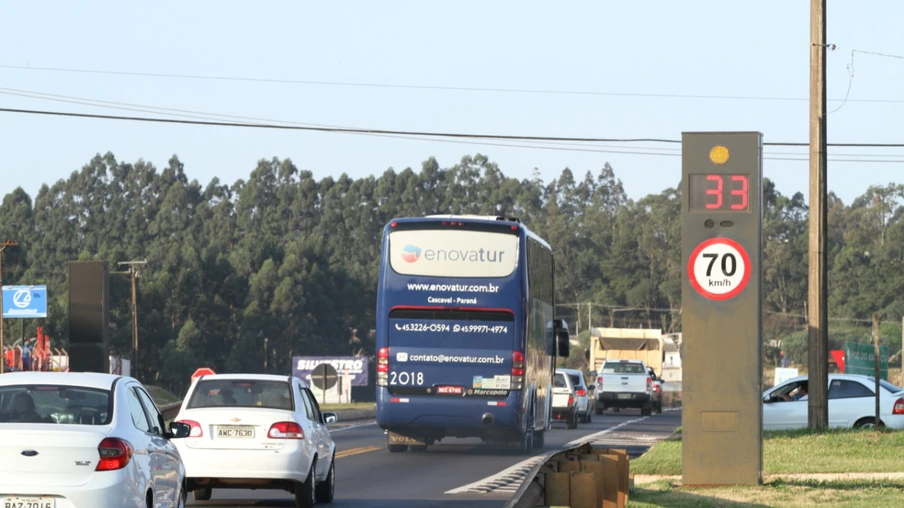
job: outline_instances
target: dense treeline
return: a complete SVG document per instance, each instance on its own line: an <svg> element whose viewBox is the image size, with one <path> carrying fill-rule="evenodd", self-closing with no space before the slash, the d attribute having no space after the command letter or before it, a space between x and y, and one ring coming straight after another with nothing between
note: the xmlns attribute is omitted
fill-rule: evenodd
<svg viewBox="0 0 904 508"><path fill-rule="evenodd" d="M262 160L246 179L227 185L215 179L205 186L188 178L181 162L175 157L161 170L146 162L122 163L111 154L96 157L66 180L42 187L33 199L20 188L6 194L0 207L0 239L14 239L21 245L4 251L4 284L48 284L49 318L25 322L28 336L42 324L58 346L67 344L67 261L105 260L113 271L126 269L117 262L147 259L138 282L140 354L136 376L180 391L196 366L212 366L215 370L289 372L292 355L373 354L373 326L381 228L391 217L435 213L503 214L517 216L552 244L557 254L557 296L566 314L586 328L589 307L593 326L645 326L680 332L680 192L674 187L636 201L629 199L610 165L579 178L566 168L554 181L510 178L483 155L466 156L455 166L443 168L431 158L417 171L406 169L355 180L345 176L318 180L288 160ZM871 315L877 311L884 322L883 335L891 344L900 344L904 251L904 186L874 187L848 207L830 195L830 308L833 348L845 340L866 339ZM791 359L806 361L807 209L802 195L783 196L765 181L765 318L767 344L782 345ZM130 290L127 275L111 274L113 354L131 355ZM20 320L6 320L7 344L19 336Z"/></svg>

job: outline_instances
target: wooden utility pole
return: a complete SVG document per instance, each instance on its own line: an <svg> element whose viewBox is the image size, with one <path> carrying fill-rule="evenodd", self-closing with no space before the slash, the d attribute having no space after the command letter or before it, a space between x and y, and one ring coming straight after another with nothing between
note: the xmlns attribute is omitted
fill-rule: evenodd
<svg viewBox="0 0 904 508"><path fill-rule="evenodd" d="M0 243L0 373L3 373L5 369L5 352L3 349L4 340L3 331L3 320L2 313L3 309L2 288L2 252L7 247L19 245L17 242L11 240L7 240L4 242Z"/></svg>
<svg viewBox="0 0 904 508"><path fill-rule="evenodd" d="M808 362L809 372L808 423L810 429L825 429L828 425L828 404L827 400L828 382L827 255L827 179L826 70L826 0L811 0L810 28L811 32L810 63L809 203L808 328Z"/></svg>
<svg viewBox="0 0 904 508"><path fill-rule="evenodd" d="M138 267L139 265L143 266L147 264L147 260L140 261L120 262L117 265L128 265L130 271L118 273L129 273L131 281L131 309L132 331L132 363L130 375L134 377L137 373L139 344L138 335L137 308L137 279L140 274Z"/></svg>
<svg viewBox="0 0 904 508"><path fill-rule="evenodd" d="M879 329L879 322L878 313L873 313L873 329L874 351L874 361L875 393L875 427L879 429L880 421L880 362Z"/></svg>

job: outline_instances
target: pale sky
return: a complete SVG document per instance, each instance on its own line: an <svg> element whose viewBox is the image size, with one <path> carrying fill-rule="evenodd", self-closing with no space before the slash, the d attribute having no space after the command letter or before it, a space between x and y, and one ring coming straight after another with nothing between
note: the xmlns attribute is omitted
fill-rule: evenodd
<svg viewBox="0 0 904 508"><path fill-rule="evenodd" d="M509 135L609 138L659 138L680 140L682 131L761 131L765 142L808 142L809 46L809 0L644 2L426 1L394 2L4 2L0 8L0 108L168 118L177 116L96 106L98 100L119 103L118 108L158 108L257 118L243 122L312 124L394 130ZM357 178L419 165L432 155L446 168L469 154L484 153L510 177L530 178L536 167L546 182L568 166L579 178L609 163L634 200L676 185L680 178L679 144L562 143L462 140L467 143L316 132L143 123L1 112L0 117L0 196L21 185L33 198L42 184L64 179L99 153L112 152L119 161L147 160L162 169L174 153L184 162L187 175L205 185L215 177L228 184L247 178L259 159L286 158L320 178L345 174ZM829 143L904 143L904 2L829 0L828 7L828 72ZM904 181L904 148L830 147L829 188L848 204L870 186ZM765 147L764 173L784 195L807 191L807 147ZM50 101L48 93L69 101L88 101L95 105Z"/></svg>

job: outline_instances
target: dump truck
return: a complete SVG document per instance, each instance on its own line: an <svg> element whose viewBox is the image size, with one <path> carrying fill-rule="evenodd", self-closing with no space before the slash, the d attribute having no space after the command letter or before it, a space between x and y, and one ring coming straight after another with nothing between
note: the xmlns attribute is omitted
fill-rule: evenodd
<svg viewBox="0 0 904 508"><path fill-rule="evenodd" d="M606 393L616 388L603 384L602 367L605 361L636 360L642 361L652 371L651 382L655 385L654 389L659 398L653 401L653 411L661 412L661 385L662 369L665 356L664 338L660 329L596 328L592 328L588 358L591 377L594 381L594 397L596 401L595 413L600 415L606 407L621 408L610 400L612 393Z"/></svg>
<svg viewBox="0 0 904 508"><path fill-rule="evenodd" d="M606 328L592 328L589 352L589 371L594 372L599 372L604 360L634 359L643 361L646 365L654 370L657 376L661 376L665 353L664 348L664 338L660 329Z"/></svg>

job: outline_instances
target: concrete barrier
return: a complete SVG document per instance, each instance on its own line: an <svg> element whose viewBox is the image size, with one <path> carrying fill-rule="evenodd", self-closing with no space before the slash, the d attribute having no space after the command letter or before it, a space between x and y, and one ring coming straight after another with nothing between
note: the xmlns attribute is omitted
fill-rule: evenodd
<svg viewBox="0 0 904 508"><path fill-rule="evenodd" d="M562 507L579 508L623 508L627 506L631 482L627 450L595 447L588 443L579 445L550 455L530 471L515 494L504 508Z"/></svg>

